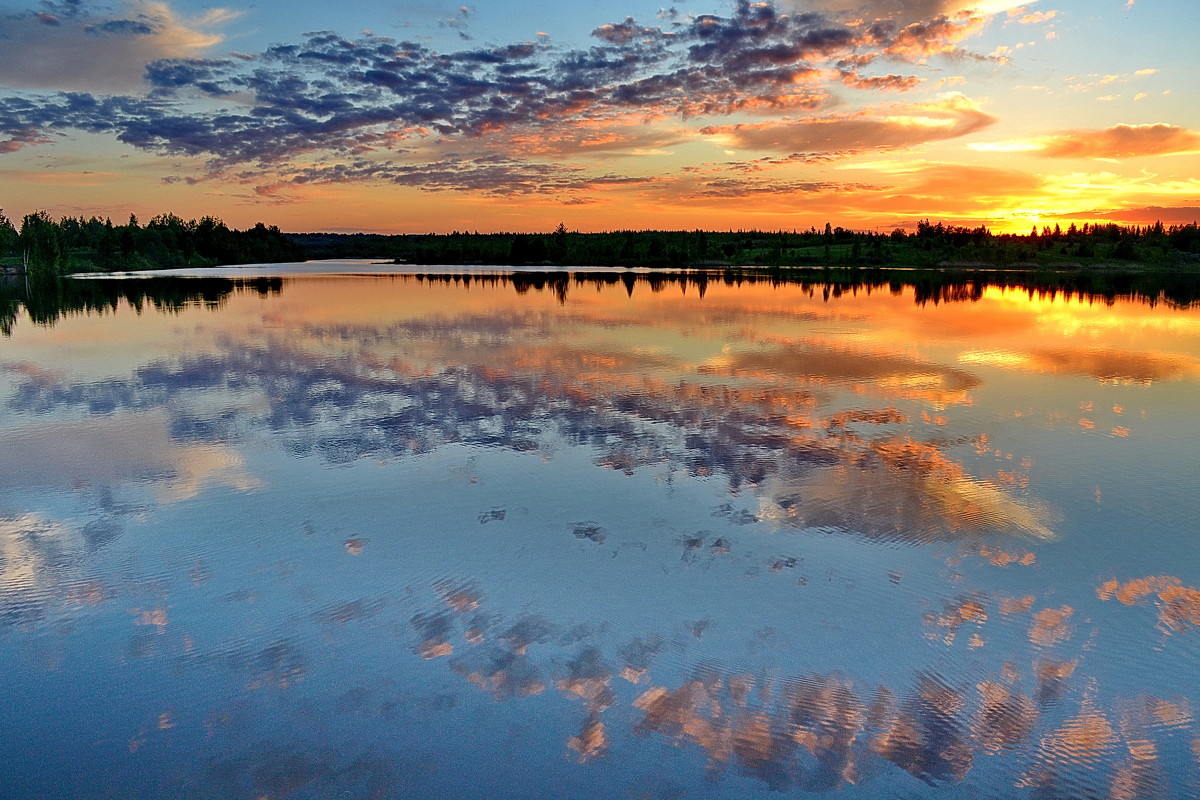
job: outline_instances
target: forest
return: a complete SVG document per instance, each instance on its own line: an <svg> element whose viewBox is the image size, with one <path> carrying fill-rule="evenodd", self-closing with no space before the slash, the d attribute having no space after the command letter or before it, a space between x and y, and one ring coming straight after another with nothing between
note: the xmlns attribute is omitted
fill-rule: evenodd
<svg viewBox="0 0 1200 800"><path fill-rule="evenodd" d="M1145 226L1088 223L1035 230L1026 235L994 234L985 227L968 228L923 220L911 231L896 229L888 233L853 231L826 223L822 231L812 227L804 231L625 231L587 233L569 231L561 223L552 234L468 233L387 236L376 234L292 234L291 238L306 248L312 258L353 257L386 257L400 263L423 265L472 265L619 266L661 268L732 266L777 268L822 266L1055 268L1117 263L1170 267L1200 263L1200 234L1195 223L1167 227L1161 223Z"/></svg>
<svg viewBox="0 0 1200 800"><path fill-rule="evenodd" d="M985 227L968 228L923 220L911 231L897 228L888 233L849 230L826 222L822 229L763 231L617 231L593 233L569 231L563 223L548 234L456 232L446 234L286 233L260 222L247 230L234 230L212 215L189 221L167 212L142 225L133 215L124 225L94 216L53 219L43 210L26 215L18 227L0 212L0 271L27 272L30 276L297 261L331 258L370 258L412 265L510 265L533 266L683 268L739 267L772 269L839 266L880 267L1047 269L1113 265L1174 269L1200 265L1200 231L1195 224L1130 226L1102 223L1036 228L1026 235L996 234Z"/></svg>
<svg viewBox="0 0 1200 800"><path fill-rule="evenodd" d="M189 267L206 267L231 264L277 262L306 260L306 250L274 227L260 223L244 231L231 229L215 217L186 221L173 214L159 214L143 226L134 215L123 225L114 224L110 219L64 217L55 221L44 210L25 215L18 228L0 211L0 267L34 276Z"/></svg>

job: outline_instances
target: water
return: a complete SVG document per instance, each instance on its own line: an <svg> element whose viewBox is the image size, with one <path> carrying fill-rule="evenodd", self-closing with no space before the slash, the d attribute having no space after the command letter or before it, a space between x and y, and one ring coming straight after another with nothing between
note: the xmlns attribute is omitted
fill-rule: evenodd
<svg viewBox="0 0 1200 800"><path fill-rule="evenodd" d="M295 274L311 265L257 280L76 281L49 300L10 305L0 353L0 671L8 677L0 712L0 794L16 798L756 797L836 791L850 797L1186 797L1200 794L1200 556L1196 507L1200 309L1142 291L1096 296L974 284L945 290L889 282L846 286L598 273L586 278Z"/></svg>

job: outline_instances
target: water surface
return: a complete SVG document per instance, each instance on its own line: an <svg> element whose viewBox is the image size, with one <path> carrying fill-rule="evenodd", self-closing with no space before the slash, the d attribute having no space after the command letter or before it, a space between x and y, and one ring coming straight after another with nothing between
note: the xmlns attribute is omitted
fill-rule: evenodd
<svg viewBox="0 0 1200 800"><path fill-rule="evenodd" d="M672 276L299 275L284 270L256 280L176 280L60 289L53 302L29 299L8 311L0 354L0 668L8 678L0 715L0 787L15 798L753 797L834 792L853 797L1187 797L1199 794L1200 526L1196 520L1200 309L1145 292L1098 296L987 285L933 293L905 282L848 286Z"/></svg>

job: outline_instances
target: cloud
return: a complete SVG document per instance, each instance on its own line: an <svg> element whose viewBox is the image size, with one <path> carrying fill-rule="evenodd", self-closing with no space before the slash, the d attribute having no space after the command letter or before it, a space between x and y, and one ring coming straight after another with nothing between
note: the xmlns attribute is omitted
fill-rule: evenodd
<svg viewBox="0 0 1200 800"><path fill-rule="evenodd" d="M861 191L871 189L860 185L813 181L789 180L761 177L721 176L699 181L686 181L673 182L664 187L667 193L673 196L691 199L708 199L733 200L772 195L787 198L805 194L827 195L833 193L848 191Z"/></svg>
<svg viewBox="0 0 1200 800"><path fill-rule="evenodd" d="M43 3L44 11L0 14L0 51L0 85L12 88L113 92L137 90L141 85L147 63L166 58L188 58L219 44L223 37L207 29L232 19L234 13L214 8L198 19L182 19L166 3L147 0L127 0L116 13L78 3Z"/></svg>
<svg viewBox="0 0 1200 800"><path fill-rule="evenodd" d="M965 16L988 17L1031 5L1038 0L956 0L791 0L790 5L800 8L818 8L849 16L860 15L870 20L885 19L904 21L924 20L940 16Z"/></svg>
<svg viewBox="0 0 1200 800"><path fill-rule="evenodd" d="M1065 218L1092 221L1104 220L1127 224L1151 224L1155 222L1161 222L1165 224L1193 224L1200 219L1200 206L1178 206L1174 207L1149 206L1136 208L1095 210L1059 215Z"/></svg>
<svg viewBox="0 0 1200 800"><path fill-rule="evenodd" d="M1039 152L1043 156L1057 158L1123 158L1188 152L1200 148L1200 133L1164 123L1133 125L1122 124L1098 131L1081 131L1058 134L1041 140L1044 146Z"/></svg>
<svg viewBox="0 0 1200 800"><path fill-rule="evenodd" d="M530 161L525 159L495 154L476 156L450 153L441 159L411 163L383 162L364 160L347 163L304 167L292 170L250 171L218 176L224 181L234 180L244 183L252 183L270 177L272 181L255 186L255 195L280 201L288 199L278 194L285 185L297 187L309 184L338 184L368 181L415 187L427 191L450 191L465 192L498 198L541 195L574 195L617 187L651 183L654 179L610 174L594 175L579 167Z"/></svg>
<svg viewBox="0 0 1200 800"><path fill-rule="evenodd" d="M1082 158L1117 159L1193 152L1200 149L1200 132L1164 123L1138 125L1120 124L1106 129L1068 131L1030 139L972 144L973 149L998 152L1030 152L1047 158Z"/></svg>
<svg viewBox="0 0 1200 800"><path fill-rule="evenodd" d="M739 148L789 153L841 151L859 152L910 147L936 141L960 137L985 128L995 122L995 118L981 110L975 103L959 93L951 93L936 103L886 107L845 114L808 118L782 123L739 124L731 126L710 126L700 132Z"/></svg>
<svg viewBox="0 0 1200 800"><path fill-rule="evenodd" d="M592 35L609 43L622 45L631 43L636 39L652 39L666 37L672 34L664 33L660 27L648 27L638 24L633 17L627 17L624 21L619 23L602 25L592 30Z"/></svg>
<svg viewBox="0 0 1200 800"><path fill-rule="evenodd" d="M492 144L498 149L536 157L574 155L589 153L657 153L688 140L689 133L678 127L663 123L652 126L634 123L599 121L582 121L569 126L540 131L514 131L494 135Z"/></svg>
<svg viewBox="0 0 1200 800"><path fill-rule="evenodd" d="M1048 10L1050 11L1028 13L1021 16L1016 20L1020 24L1037 24L1048 21L1055 18L1058 13L1056 10Z"/></svg>
<svg viewBox="0 0 1200 800"><path fill-rule="evenodd" d="M877 91L882 90L907 91L922 82L920 78L890 74L883 76L873 76L867 77L852 72L848 72L843 75L843 83L851 88Z"/></svg>
<svg viewBox="0 0 1200 800"><path fill-rule="evenodd" d="M906 193L934 198L944 197L991 198L1000 198L1012 196L1026 196L1038 192L1042 187L1042 180L1033 174L1011 169L954 164L937 164L923 167L913 176L918 179L916 184L905 189Z"/></svg>
<svg viewBox="0 0 1200 800"><path fill-rule="evenodd" d="M876 24L875 30L888 33L882 42L882 53L887 56L913 61L921 61L935 55L960 55L958 45L961 41L980 32L985 24L985 18L972 16L940 16L911 23L893 33L888 25L880 23Z"/></svg>
<svg viewBox="0 0 1200 800"><path fill-rule="evenodd" d="M24 127L15 127L6 131L8 138L0 140L0 154L13 153L25 147L39 144L43 144L54 141L46 134L34 126Z"/></svg>
<svg viewBox="0 0 1200 800"><path fill-rule="evenodd" d="M656 151L682 140L692 120L740 114L794 114L787 124L719 126L712 130L743 147L773 153L818 155L907 146L964 135L992 123L992 117L958 94L934 103L832 115L827 112L840 101L833 91L886 92L910 90L920 79L904 74L869 75L863 71L882 58L894 64L958 52L958 42L978 29L978 17L941 15L916 21L845 19L813 11L786 15L775 4L737 0L728 15L671 16L647 26L632 18L595 28L592 46L563 50L544 40L439 51L426 44L367 34L351 39L324 31L256 53L217 59L204 52L219 39L201 28L229 20L231 11L213 10L200 19L184 23L165 4L140 1L108 16L83 5L45 6L55 22L49 25L32 14L12 16L9 21L53 31L53 37L18 36L23 48L42 40L39 62L54 64L60 51L79 45L85 56L70 69L55 67L39 78L35 69L24 85L63 88L87 85L94 91L0 97L0 138L6 151L43 143L66 128L110 136L135 147L167 156L206 159L202 175L239 174L251 165L278 170L283 183L308 168L394 182L409 181L405 166L386 160L418 143L438 166L430 187L455 188L461 171L440 163L445 143L472 139L474 152L486 154L520 142L532 158L582 153ZM96 90L94 79L129 84L136 74L143 90L108 96ZM479 161L466 170L473 175L497 170L495 163ZM579 180L579 169L557 167L567 185ZM554 181L532 176L532 185L554 187ZM370 153L378 160L367 169L358 165ZM514 192L526 191L524 167ZM25 52L12 61L23 64L34 54ZM97 53L110 60L96 68Z"/></svg>

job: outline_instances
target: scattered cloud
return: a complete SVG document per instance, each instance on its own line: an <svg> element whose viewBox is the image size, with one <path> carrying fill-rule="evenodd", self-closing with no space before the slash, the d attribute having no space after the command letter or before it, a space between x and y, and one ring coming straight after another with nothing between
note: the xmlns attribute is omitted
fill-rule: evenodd
<svg viewBox="0 0 1200 800"><path fill-rule="evenodd" d="M667 16L647 25L630 18L594 29L592 47L563 50L543 40L439 52L428 45L367 34L352 40L333 33L315 33L300 42L276 45L260 53L214 58L207 52L220 38L202 29L228 20L233 12L214 10L193 21L182 20L163 3L131 0L117 16L70 4L71 14L47 11L52 22L30 14L9 16L9 23L55 28L57 38L17 36L27 49L40 40L47 52L4 59L5 69L15 71L36 55L49 56L87 39L86 66L58 67L40 78L26 69L26 86L91 90L25 98L0 96L0 128L9 149L47 142L46 130L72 129L112 135L124 143L165 155L208 158L210 173L249 163L290 164L319 153L344 161L372 151L391 151L407 141L505 136L537 146L541 152L656 150L674 138L629 133L632 124L744 114L789 113L801 118L787 127L805 152L898 146L960 135L992 120L989 116L961 105L886 119L868 112L832 117L822 113L839 103L834 86L865 92L907 91L920 79L900 73L868 74L875 61L914 62L957 51L959 42L979 28L978 16L939 13L958 3L913 3L910 10L937 12L932 18L909 21L903 16L845 19L812 11L788 15L771 3L736 0L730 15ZM144 91L102 96L90 75L102 73L118 84L131 82L135 68ZM752 127L735 128L734 139L758 139L766 150L786 146ZM593 135L595 125L627 128L622 138ZM451 20L464 25L473 12L464 5ZM119 63L94 65L100 51ZM840 131L854 138L849 144L834 140Z"/></svg>
<svg viewBox="0 0 1200 800"><path fill-rule="evenodd" d="M545 163L499 154L473 155L452 152L437 160L414 162L359 160L347 163L313 165L287 169L256 169L215 174L207 178L252 186L255 197L281 202L291 197L286 190L310 185L353 184L367 181L412 187L426 191L465 192L495 198L546 196L573 196L582 193L652 183L654 178L603 174L597 175L577 166ZM200 183L207 179L190 177L170 177L167 182Z"/></svg>
<svg viewBox="0 0 1200 800"><path fill-rule="evenodd" d="M1021 16L1016 20L1020 24L1039 24L1055 18L1059 12L1055 10L1028 13Z"/></svg>

